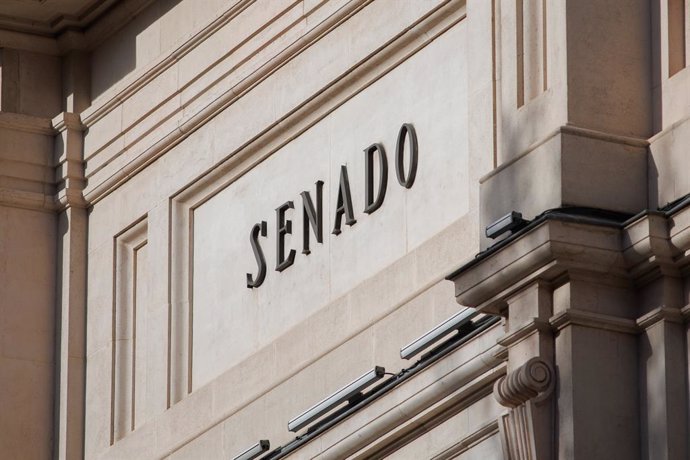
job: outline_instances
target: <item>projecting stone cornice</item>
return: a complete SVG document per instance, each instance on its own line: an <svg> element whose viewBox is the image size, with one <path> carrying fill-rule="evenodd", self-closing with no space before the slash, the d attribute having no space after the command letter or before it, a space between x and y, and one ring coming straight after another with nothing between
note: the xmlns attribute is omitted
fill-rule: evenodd
<svg viewBox="0 0 690 460"><path fill-rule="evenodd" d="M635 334L639 331L635 321L631 319L621 318L611 315L592 312L584 310L571 309L555 314L549 321L552 327L557 330L573 325L589 327L622 333Z"/></svg>
<svg viewBox="0 0 690 460"><path fill-rule="evenodd" d="M686 320L690 320L690 305L686 305L681 311L681 312L683 316Z"/></svg>
<svg viewBox="0 0 690 460"><path fill-rule="evenodd" d="M0 205L49 212L55 211L54 199L53 137L55 133L48 119L4 112L0 112L0 137L3 141L0 145Z"/></svg>
<svg viewBox="0 0 690 460"><path fill-rule="evenodd" d="M37 117L15 113L7 112L0 112L0 129L4 129L29 133L38 134L46 136L51 136L55 134L55 132L50 119Z"/></svg>
<svg viewBox="0 0 690 460"><path fill-rule="evenodd" d="M151 4L154 0L94 0L77 2L61 0L52 0L48 3L44 0L29 1L18 4L4 5L0 3L0 41L7 47L55 55L59 55L74 49L93 49Z"/></svg>
<svg viewBox="0 0 690 460"><path fill-rule="evenodd" d="M667 321L675 323L684 323L684 312L687 308L680 310L675 308L659 307L652 311L638 318L636 322L639 327L645 329L653 326L661 321Z"/></svg>
<svg viewBox="0 0 690 460"><path fill-rule="evenodd" d="M690 268L690 208L684 200L670 210L646 212L624 222L570 214L556 210L537 219L524 231L478 255L475 259L447 277L455 282L457 302L494 314L502 314L507 305L506 299L526 286L537 282L556 286L573 277L587 277L591 282L623 287L642 287L662 277L680 278ZM647 327L660 319L677 321L682 318L678 305L666 305L634 321L630 319L612 321L574 310L551 318L552 326L557 328L564 323L596 323L605 328L631 332Z"/></svg>
<svg viewBox="0 0 690 460"><path fill-rule="evenodd" d="M480 256L472 262L449 276L448 279L455 282L456 289L455 294L459 303L478 308L489 313L498 314L503 310L507 296L536 281L551 283L566 275L572 270L597 273L601 278L626 278L626 268L620 250L619 230L608 226L585 224L572 221L550 218L503 247Z"/></svg>

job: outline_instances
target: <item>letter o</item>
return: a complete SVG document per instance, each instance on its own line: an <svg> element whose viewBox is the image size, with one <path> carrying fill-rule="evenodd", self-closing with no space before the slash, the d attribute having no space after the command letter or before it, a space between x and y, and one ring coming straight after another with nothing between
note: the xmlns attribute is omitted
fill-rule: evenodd
<svg viewBox="0 0 690 460"><path fill-rule="evenodd" d="M396 174L399 184L408 189L411 188L415 180L418 162L418 145L416 133L412 124L406 123L401 126L398 136L396 147L396 157L395 161L396 169ZM405 177L404 162L405 138L409 135L410 141L410 165L407 177Z"/></svg>

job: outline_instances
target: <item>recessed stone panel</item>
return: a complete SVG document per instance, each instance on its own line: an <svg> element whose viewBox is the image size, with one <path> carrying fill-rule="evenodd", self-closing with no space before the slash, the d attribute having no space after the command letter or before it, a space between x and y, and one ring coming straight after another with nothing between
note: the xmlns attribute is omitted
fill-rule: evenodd
<svg viewBox="0 0 690 460"><path fill-rule="evenodd" d="M358 284L385 269L468 212L467 89L464 42L464 26L461 22L318 122L317 124L192 210L190 244L192 363L192 387L198 388L276 338ZM386 151L388 163L388 183L383 205L371 214L365 214L365 147L379 142ZM402 123L412 123L417 134L419 151L416 179L409 189L399 185L395 170L396 142ZM314 233L310 232L310 255L302 254L303 217L301 192L308 191L315 201L316 181L323 181L323 243L317 243ZM258 238L266 258L267 272L263 285L253 289L246 288L246 273L257 276L257 265L249 239L252 226L263 221L267 222L267 236ZM281 272L276 271L278 238L276 208L291 200L295 206L284 214L292 226L292 234L285 236L285 256L295 249L294 263ZM333 233L342 165L347 167L355 224L348 226L344 215L340 234ZM405 170L409 172L409 141L405 156ZM381 292L381 303L386 303L387 293Z"/></svg>

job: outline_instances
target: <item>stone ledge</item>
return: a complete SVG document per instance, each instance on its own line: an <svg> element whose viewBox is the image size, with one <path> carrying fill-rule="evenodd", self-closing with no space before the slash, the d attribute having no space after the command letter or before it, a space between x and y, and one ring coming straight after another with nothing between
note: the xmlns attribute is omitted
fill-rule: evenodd
<svg viewBox="0 0 690 460"><path fill-rule="evenodd" d="M536 280L552 283L562 279L567 280L569 272L591 273L600 282L617 279L619 283L642 286L662 276L678 276L688 270L688 259L685 255L690 249L690 240L686 234L690 232L690 207L686 206L669 214L658 211L642 214L629 223L623 223L589 220L561 214L556 210L534 222L524 233L517 235L506 244L500 244L497 249L484 252L467 265L457 270L446 278L456 282L456 298L460 304L474 307L491 314L499 314L506 305L505 299L512 293L519 291L522 287ZM678 225L667 225L671 221Z"/></svg>
<svg viewBox="0 0 690 460"><path fill-rule="evenodd" d="M575 309L570 309L555 315L549 320L551 325L558 331L566 327L574 325L588 327L629 334L638 334L638 328L634 320L621 318L610 315L602 314Z"/></svg>
<svg viewBox="0 0 690 460"><path fill-rule="evenodd" d="M639 327L643 329L648 329L663 321L681 324L684 322L683 314L682 310L665 307L660 307L638 318L636 322Z"/></svg>

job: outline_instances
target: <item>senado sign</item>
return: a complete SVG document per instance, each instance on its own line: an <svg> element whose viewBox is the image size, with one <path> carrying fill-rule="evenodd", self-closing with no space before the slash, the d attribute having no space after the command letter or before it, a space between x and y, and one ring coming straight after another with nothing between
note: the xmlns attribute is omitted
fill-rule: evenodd
<svg viewBox="0 0 690 460"><path fill-rule="evenodd" d="M388 157L382 144L375 143L365 149L365 205L363 211L367 214L372 214L382 206L386 195L388 180ZM418 145L416 133L412 124L404 123L398 133L395 152L395 162L394 166L398 182L403 187L409 189L414 185L418 161ZM316 184L314 199L309 191L301 192L303 226L302 245L302 253L306 255L311 254L310 241L312 232L318 243L323 243L323 181L319 180ZM276 227L275 231L276 247L276 271L281 272L294 264L296 249L286 249L285 236L292 233L292 222L287 216L288 210L294 209L294 201L287 201L276 208ZM343 220L346 225L351 226L357 222L355 217L347 167L341 164L334 220L334 226L331 233L336 236L342 232ZM260 237L268 238L267 221L261 221L253 226L250 233L250 242L258 267L256 275L246 273L247 288L257 288L263 284L267 273L267 266ZM375 188L375 175L376 163L378 163L378 183ZM406 169L406 149L409 157Z"/></svg>

